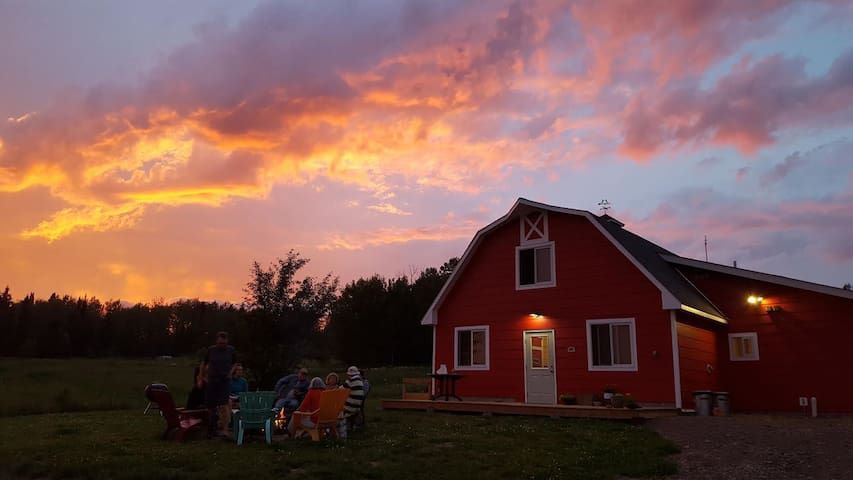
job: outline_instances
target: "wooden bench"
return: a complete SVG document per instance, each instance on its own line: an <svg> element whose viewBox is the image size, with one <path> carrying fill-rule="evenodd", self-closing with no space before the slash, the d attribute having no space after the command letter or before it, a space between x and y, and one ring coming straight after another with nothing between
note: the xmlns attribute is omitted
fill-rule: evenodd
<svg viewBox="0 0 853 480"><path fill-rule="evenodd" d="M428 378L402 378L401 382L402 384L402 399L407 400L431 400L430 388L432 379ZM416 386L417 388L412 391L409 390L408 386ZM424 389L420 386L426 386L426 391L420 391Z"/></svg>

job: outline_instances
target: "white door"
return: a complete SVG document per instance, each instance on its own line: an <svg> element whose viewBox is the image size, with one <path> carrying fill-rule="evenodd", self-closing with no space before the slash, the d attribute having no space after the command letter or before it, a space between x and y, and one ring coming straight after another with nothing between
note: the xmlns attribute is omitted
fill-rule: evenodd
<svg viewBox="0 0 853 480"><path fill-rule="evenodd" d="M526 403L556 404L555 360L554 335L553 329L546 331L524 331L525 373Z"/></svg>

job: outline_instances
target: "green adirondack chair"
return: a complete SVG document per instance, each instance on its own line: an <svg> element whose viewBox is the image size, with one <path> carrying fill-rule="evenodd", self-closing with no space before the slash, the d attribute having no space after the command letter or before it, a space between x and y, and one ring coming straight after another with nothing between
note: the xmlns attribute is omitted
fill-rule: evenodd
<svg viewBox="0 0 853 480"><path fill-rule="evenodd" d="M264 430L267 444L271 444L271 437L275 413L273 409L276 393L269 391L260 391L258 392L243 392L239 394L240 409L235 415L233 421L236 441L237 445L242 445L245 431L252 428Z"/></svg>

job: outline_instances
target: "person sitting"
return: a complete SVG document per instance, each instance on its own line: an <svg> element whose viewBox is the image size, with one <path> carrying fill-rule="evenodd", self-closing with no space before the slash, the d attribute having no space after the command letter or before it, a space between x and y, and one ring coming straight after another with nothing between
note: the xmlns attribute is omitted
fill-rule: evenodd
<svg viewBox="0 0 853 480"><path fill-rule="evenodd" d="M310 383L307 377L308 371L306 368L301 368L297 373L288 375L278 380L274 388L277 399L275 405L276 409L284 409L287 416L290 417L290 413L296 410L300 403L306 395Z"/></svg>
<svg viewBox="0 0 853 480"><path fill-rule="evenodd" d="M243 375L243 365L237 362L232 368L231 373L230 396L231 409L239 408L239 398L238 394L242 392L248 392L249 390L247 379Z"/></svg>
<svg viewBox="0 0 853 480"><path fill-rule="evenodd" d="M343 387L350 389L350 393L346 401L344 408L344 414L347 419L348 429L352 430L353 423L356 417L361 411L365 396L364 383L359 370L356 366L350 366L346 372L349 378L344 382Z"/></svg>
<svg viewBox="0 0 853 480"><path fill-rule="evenodd" d="M292 419L288 424L287 428L290 435L293 438L296 432L296 428L300 426L307 428L314 428L318 420L318 413L313 413L320 408L320 396L327 386L320 377L315 377L311 380L309 390L296 411L292 412Z"/></svg>
<svg viewBox="0 0 853 480"><path fill-rule="evenodd" d="M339 376L335 372L331 372L326 376L325 381L326 389L328 390L340 388L341 386L339 383Z"/></svg>
<svg viewBox="0 0 853 480"><path fill-rule="evenodd" d="M193 380L193 384L186 403L186 409L190 410L206 408L204 403L206 383L206 372L202 365L194 367Z"/></svg>

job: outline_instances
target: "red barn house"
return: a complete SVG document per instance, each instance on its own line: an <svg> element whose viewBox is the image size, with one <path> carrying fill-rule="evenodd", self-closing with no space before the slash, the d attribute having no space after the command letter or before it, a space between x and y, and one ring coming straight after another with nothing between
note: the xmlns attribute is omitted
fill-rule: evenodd
<svg viewBox="0 0 853 480"><path fill-rule="evenodd" d="M433 326L433 371L443 364L452 372L464 375L456 387L460 397L506 399L521 402L554 404L562 393L585 394L600 393L606 385L615 385L623 392L630 392L640 403L668 404L680 408L693 408L692 390L728 391L734 411L799 411L799 397L816 397L821 411L853 413L853 375L844 372L853 343L853 291L681 257L632 233L611 217L519 199L507 214L478 231L421 323Z"/></svg>

